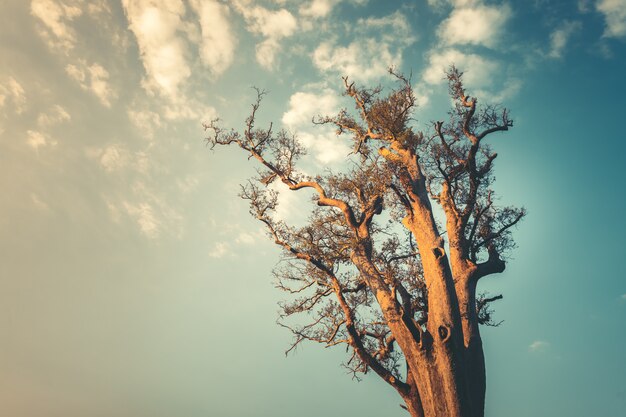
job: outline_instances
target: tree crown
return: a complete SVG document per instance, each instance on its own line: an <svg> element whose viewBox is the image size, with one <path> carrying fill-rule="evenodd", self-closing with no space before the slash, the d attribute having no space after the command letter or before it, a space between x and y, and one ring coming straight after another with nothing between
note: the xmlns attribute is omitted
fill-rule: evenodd
<svg viewBox="0 0 626 417"><path fill-rule="evenodd" d="M342 109L336 116L319 116L312 122L335 127L338 137L349 136L353 146L353 161L341 171L310 177L297 170L297 163L306 150L294 134L285 130L263 129L255 126L256 116L265 92L257 90L257 97L242 132L222 129L216 119L205 125L210 146L236 145L260 164L259 175L242 187L241 197L249 201L251 214L265 225L270 236L284 251L285 256L274 272L278 288L292 294L291 299L281 305L280 324L294 332L295 339L288 352L307 339L329 346L347 344L352 353L345 364L354 374L372 369L396 388L402 389L405 354L397 345L381 294L389 292L392 307L398 310L417 340L426 342L436 331L429 328L429 281L425 274L425 250L433 250L437 259L444 257L456 280L474 282L486 275L504 271L504 258L514 245L510 230L525 216L525 209L495 205L492 168L497 154L483 141L494 133L507 130L514 125L507 109L492 105L479 105L477 99L466 94L460 71L452 66L447 73L450 95L454 102L447 121L438 121L425 131L416 130L413 119L416 102L410 79L390 69L397 86L387 93L380 87L363 89L344 77L345 94L354 101L355 110ZM269 186L276 181L291 190L313 189L316 206L304 227L292 227L273 215L277 207L277 195ZM489 303L502 297L483 296L477 298L471 315L477 323L492 324ZM436 216L431 201L441 205L443 216ZM440 337L445 337L446 327L439 326Z"/></svg>

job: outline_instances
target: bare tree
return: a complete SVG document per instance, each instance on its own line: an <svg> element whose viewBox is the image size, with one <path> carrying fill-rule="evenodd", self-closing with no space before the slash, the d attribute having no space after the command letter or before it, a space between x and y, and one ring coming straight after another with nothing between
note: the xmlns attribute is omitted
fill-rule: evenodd
<svg viewBox="0 0 626 417"><path fill-rule="evenodd" d="M241 197L249 201L252 215L264 224L276 244L284 249L285 258L275 270L278 287L294 296L282 306L281 324L291 330L296 338L289 351L304 341L315 341L327 346L346 344L351 354L344 365L356 375L372 370L399 393L412 417L479 417L484 415L485 367L479 324L492 324L489 303L502 297L476 296L476 286L481 277L505 271L505 255L514 245L510 231L525 215L524 209L497 206L491 188L493 162L497 156L484 141L494 133L508 130L513 124L506 109L495 106L479 106L476 98L467 95L462 83L462 73L452 66L447 73L450 93L455 103L448 121L433 123L430 132L415 131L412 117L416 104L410 80L390 69L397 85L386 95L382 88L362 89L344 77L345 93L354 101L356 111L341 110L337 116L317 117L313 123L335 126L338 135L350 135L354 146L353 163L340 172L310 178L296 170L296 162L306 151L291 132L257 128L254 120L265 92L259 91L242 133L220 128L217 119L205 125L210 146L236 145L262 166L258 177L242 188ZM272 215L277 206L277 194L267 187L276 180L292 191L311 189L317 204L306 227L291 227ZM439 225L433 201L443 208Z"/></svg>

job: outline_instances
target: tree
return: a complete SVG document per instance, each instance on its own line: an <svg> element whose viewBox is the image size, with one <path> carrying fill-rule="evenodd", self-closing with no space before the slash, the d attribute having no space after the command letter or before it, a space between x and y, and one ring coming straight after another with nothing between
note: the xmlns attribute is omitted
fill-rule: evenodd
<svg viewBox="0 0 626 417"><path fill-rule="evenodd" d="M455 103L447 122L434 122L428 132L415 130L413 115L416 105L410 80L390 69L397 86L385 95L383 88L363 89L344 77L345 94L355 102L355 111L341 110L338 115L314 118L313 123L336 127L338 136L349 135L355 145L351 161L343 171L309 178L296 169L296 163L306 151L292 132L256 128L255 121L264 93L257 89L257 99L241 133L221 128L217 119L205 125L209 144L237 146L262 166L258 177L242 187L241 197L249 201L251 214L264 224L276 244L283 248L286 257L275 270L278 287L294 296L282 306L281 323L296 336L290 350L303 341L314 341L329 346L346 344L351 354L345 365L355 374L373 371L398 392L412 417L483 417L486 379L479 324L492 324L489 303L502 297L476 296L477 283L482 277L504 271L506 254L514 245L510 230L525 216L525 209L497 206L491 187L493 162L497 156L484 141L494 133L508 130L513 124L508 111L498 106L479 106L477 99L466 95L461 72L452 66L447 72L450 94ZM310 189L317 204L304 228L291 227L272 215L277 206L277 194L269 187L274 181L293 191ZM308 321L293 322L292 316L304 316ZM433 202L443 209L435 212Z"/></svg>

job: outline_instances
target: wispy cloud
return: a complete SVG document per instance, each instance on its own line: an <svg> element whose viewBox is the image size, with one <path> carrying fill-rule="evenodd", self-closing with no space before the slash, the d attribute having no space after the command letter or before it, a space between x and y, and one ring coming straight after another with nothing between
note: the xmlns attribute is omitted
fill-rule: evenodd
<svg viewBox="0 0 626 417"><path fill-rule="evenodd" d="M10 105L16 114L20 114L24 112L27 104L25 91L21 84L13 77L9 77L6 81L0 84L0 108Z"/></svg>
<svg viewBox="0 0 626 417"><path fill-rule="evenodd" d="M340 105L337 93L329 89L318 89L318 92L298 91L291 96L289 109L283 114L282 121L287 127L298 132L298 137L300 141L315 157L320 164L327 164L344 160L350 152L350 148L346 145L344 137L339 138L331 127L312 125L312 118L318 116L334 115L339 111Z"/></svg>
<svg viewBox="0 0 626 417"><path fill-rule="evenodd" d="M596 9L605 16L606 27L603 36L605 37L620 38L626 37L626 0L598 0L596 4Z"/></svg>
<svg viewBox="0 0 626 417"><path fill-rule="evenodd" d="M397 51L393 51L388 43L381 43L372 39L362 41L355 41L346 46L340 46L331 41L327 41L320 44L315 50L313 54L313 63L320 70L324 72L335 72L344 74L351 78L363 81L367 81L385 75L390 65L400 65L402 60L401 54Z"/></svg>
<svg viewBox="0 0 626 417"><path fill-rule="evenodd" d="M74 48L77 41L76 31L69 24L83 13L82 8L84 2L81 0L32 0L30 10L32 15L38 19L42 24L40 34L51 48L58 48L66 52Z"/></svg>
<svg viewBox="0 0 626 417"><path fill-rule="evenodd" d="M309 3L302 4L298 12L303 16L318 18L326 17L331 12L334 7L341 0L313 0Z"/></svg>
<svg viewBox="0 0 626 417"><path fill-rule="evenodd" d="M134 33L139 49L142 62L146 72L144 85L149 91L158 93L176 101L179 99L180 87L191 75L191 70L186 57L188 53L186 41L179 35L179 31L183 30L183 16L185 12L185 6L181 0L123 0L122 2L129 24L130 30Z"/></svg>
<svg viewBox="0 0 626 417"><path fill-rule="evenodd" d="M219 76L232 64L237 40L230 24L230 10L226 5L214 0L203 1L197 0L191 0L190 4L192 8L198 16L200 21L201 35L200 56L203 63L210 69L214 76Z"/></svg>
<svg viewBox="0 0 626 417"><path fill-rule="evenodd" d="M33 130L28 130L26 133L26 141L29 146L36 151L43 147L51 146L55 146L59 143L55 140L50 139L47 135L39 131Z"/></svg>
<svg viewBox="0 0 626 417"><path fill-rule="evenodd" d="M323 89L318 92L299 91L291 95L289 102L289 109L283 114L282 121L288 127L297 129L298 128L311 126L312 118L320 115L323 116L336 114L340 107L339 101L337 97L337 93L329 89Z"/></svg>
<svg viewBox="0 0 626 417"><path fill-rule="evenodd" d="M141 136L149 139L153 137L156 130L163 125L161 116L159 114L147 109L143 109L132 106L127 109L127 113L128 117L138 131Z"/></svg>
<svg viewBox="0 0 626 417"><path fill-rule="evenodd" d="M445 49L440 51L436 50L428 56L428 66L423 74L424 81L430 84L443 84L445 81L445 71L453 64L463 70L467 69L464 74L464 80L469 87L476 88L483 88L490 84L499 68L498 64L483 57L477 54L465 53L457 49Z"/></svg>
<svg viewBox="0 0 626 417"><path fill-rule="evenodd" d="M183 236L183 218L177 209L171 205L165 197L149 187L142 181L136 181L133 185L132 190L132 194L118 202L108 201L110 211L114 220L120 218L120 213L126 214L136 225L143 236L149 239L157 239L163 236L170 236L179 239Z"/></svg>
<svg viewBox="0 0 626 417"><path fill-rule="evenodd" d="M48 127L62 123L71 120L71 116L63 106L57 104L52 107L49 111L40 113L37 118L37 125L41 127Z"/></svg>
<svg viewBox="0 0 626 417"><path fill-rule="evenodd" d="M406 48L415 42L410 25L401 13L397 12L380 18L359 19L356 29L358 39L345 45L340 44L337 39L324 41L315 49L312 55L313 64L321 71L327 73L338 73L359 81L369 81L385 76L390 66L401 67L403 60L403 53Z"/></svg>
<svg viewBox="0 0 626 417"><path fill-rule="evenodd" d="M234 0L233 5L237 11L242 14L247 24L247 30L253 33L263 36L264 40L257 44L256 49L256 58L260 65L267 69L273 69L276 62L276 56L280 48L280 41L285 38L292 36L298 30L298 25L296 17L286 9L282 8L277 10L272 10L256 5L248 0Z"/></svg>
<svg viewBox="0 0 626 417"><path fill-rule="evenodd" d="M501 39L506 24L512 14L509 6L505 4L500 6L489 6L481 4L478 2L459 2L461 6L455 8L447 19L444 20L439 27L438 34L444 43L448 45L461 45L466 44L490 47L496 46Z"/></svg>
<svg viewBox="0 0 626 417"><path fill-rule="evenodd" d="M230 247L230 245L226 242L219 242L214 245L212 249L209 250L208 255L211 258L223 258L232 254Z"/></svg>
<svg viewBox="0 0 626 417"><path fill-rule="evenodd" d="M50 211L50 207L47 203L43 201L41 197L35 193L31 193L30 198L31 196L31 201L33 205L38 211L43 212L48 212Z"/></svg>
<svg viewBox="0 0 626 417"><path fill-rule="evenodd" d="M546 341L540 340L536 340L531 343L528 348L530 352L538 352L546 350L550 345L550 343Z"/></svg>
<svg viewBox="0 0 626 417"><path fill-rule="evenodd" d="M548 53L548 57L556 59L561 58L568 43L572 35L582 27L581 23L577 21L565 21L550 34L550 49Z"/></svg>
<svg viewBox="0 0 626 417"><path fill-rule="evenodd" d="M81 88L94 94L105 107L111 107L111 101L116 95L109 82L109 73L103 66L97 63L88 64L86 61L81 59L75 64L68 64L65 69L67 74L72 78L78 82Z"/></svg>

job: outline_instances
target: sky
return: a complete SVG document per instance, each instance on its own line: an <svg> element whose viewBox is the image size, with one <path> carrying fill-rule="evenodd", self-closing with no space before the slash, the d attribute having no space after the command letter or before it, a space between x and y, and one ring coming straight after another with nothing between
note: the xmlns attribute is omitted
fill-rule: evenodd
<svg viewBox="0 0 626 417"><path fill-rule="evenodd" d="M201 122L220 117L224 126L242 128L254 97L253 85L268 91L258 120L297 132L309 152L306 170L341 169L350 145L329 130L311 125L311 116L336 113L344 104L341 75L363 86L388 85L390 65L410 76L418 99L417 124L427 130L431 121L445 119L449 103L442 70L454 62L464 72L468 93L483 102L502 103L511 109L515 127L489 141L498 153L495 189L503 203L525 206L529 214L515 232L517 245L503 274L486 278L478 290L505 295L494 307L501 327L483 329L488 378L486 417L618 416L626 410L626 309L624 192L626 141L623 124L626 63L626 0L536 0L514 1L464 0L391 1L357 0L1 0L0 17L0 415L16 417L223 417L404 416L399 396L373 374L356 383L341 365L346 351L307 344L285 358L292 335L276 324L278 301L285 297L273 286L271 271L281 255L249 215L246 203L238 198L239 185L255 173L255 164L236 150L207 148ZM288 222L301 223L308 207L295 196L282 193L279 215Z"/></svg>

